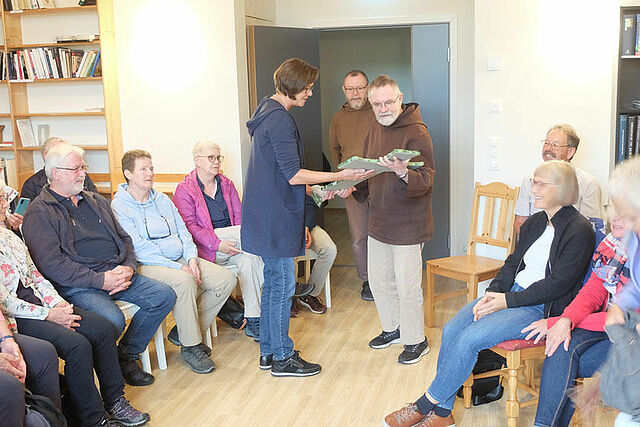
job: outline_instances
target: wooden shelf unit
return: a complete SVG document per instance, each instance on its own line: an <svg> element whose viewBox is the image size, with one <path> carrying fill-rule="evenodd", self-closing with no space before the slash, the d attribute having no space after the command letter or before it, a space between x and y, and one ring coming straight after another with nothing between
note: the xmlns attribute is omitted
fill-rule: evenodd
<svg viewBox="0 0 640 427"><path fill-rule="evenodd" d="M0 118L9 118L13 141L11 146L0 146L0 153L12 153L15 160L16 180L19 189L27 178L34 173L34 158L41 147L23 147L15 120L29 118L48 119L83 120L87 117L104 117L105 123L106 145L78 145L85 150L97 153L103 152L108 166L108 173L90 174L108 188L115 189L122 180L119 163L123 152L119 94L115 44L115 29L113 19L113 0L99 0L97 6L76 6L16 11L1 11L2 27L5 42L0 46L0 50L5 52L40 47L56 47L83 46L100 49L102 77L19 80L0 81L0 84L7 85L10 113L0 114ZM51 83L72 83L85 84L89 83L102 85L104 111L75 111L31 112L29 105L29 86ZM47 41L30 43L38 40L32 37L27 44L23 42L23 35L22 17L28 16L46 20L62 14L81 15L92 14L97 15L100 36L100 40L89 42L52 43ZM73 29L65 25L58 29L60 34L73 34ZM66 135L52 135L64 138Z"/></svg>

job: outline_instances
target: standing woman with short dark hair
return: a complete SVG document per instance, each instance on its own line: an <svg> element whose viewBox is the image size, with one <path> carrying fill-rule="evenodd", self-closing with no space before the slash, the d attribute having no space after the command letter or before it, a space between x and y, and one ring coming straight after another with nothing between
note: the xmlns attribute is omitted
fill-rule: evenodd
<svg viewBox="0 0 640 427"><path fill-rule="evenodd" d="M319 374L321 365L305 362L293 348L293 342L289 336L289 320L291 299L295 292L294 257L303 255L305 250L304 215L305 185L338 180L356 180L370 175L363 170L346 169L339 172L320 172L304 169L303 143L294 118L288 111L293 107L303 107L312 93L313 86L318 77L318 69L301 59L293 58L282 63L274 73L275 94L262 100L247 125L253 143L243 195L241 241L243 250L261 256L265 264L260 323L260 369L270 369L273 376L309 376ZM348 189L336 194L343 196L350 194ZM312 287L305 290L305 295L311 292Z"/></svg>

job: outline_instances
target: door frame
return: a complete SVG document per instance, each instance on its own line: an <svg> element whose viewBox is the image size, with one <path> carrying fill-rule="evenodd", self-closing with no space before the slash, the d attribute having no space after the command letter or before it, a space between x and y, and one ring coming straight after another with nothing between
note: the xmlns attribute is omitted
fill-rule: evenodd
<svg viewBox="0 0 640 427"><path fill-rule="evenodd" d="M459 211L458 206L458 186L459 168L457 160L459 156L460 148L458 130L458 104L457 100L458 92L458 40L457 19L456 15L446 14L442 15L425 15L403 16L383 18L362 18L305 20L300 27L321 30L331 30L367 28L377 28L391 26L408 26L428 24L449 24L450 55L449 70L449 118L450 156L449 160L450 176L450 208L449 213L451 242L450 255L452 256L461 254L461 248L465 247L467 238L466 227L456 227L455 224L466 224L467 221Z"/></svg>

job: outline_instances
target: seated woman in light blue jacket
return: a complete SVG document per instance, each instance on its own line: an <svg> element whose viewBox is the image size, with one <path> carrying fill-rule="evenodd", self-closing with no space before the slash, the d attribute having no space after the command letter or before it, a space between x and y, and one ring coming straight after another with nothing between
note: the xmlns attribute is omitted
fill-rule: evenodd
<svg viewBox="0 0 640 427"><path fill-rule="evenodd" d="M151 155L144 150L130 150L123 155L122 168L127 184L120 184L111 205L122 227L132 238L137 260L140 265L138 269L139 274L158 280L172 287L178 296L173 311L176 325L167 336L171 342L180 346L183 359L194 372L202 374L212 372L216 366L210 358L211 349L202 343L202 336L214 320L220 309L229 296L236 283L235 275L230 270L200 258L193 240L176 208L168 196L153 189L154 172Z"/></svg>

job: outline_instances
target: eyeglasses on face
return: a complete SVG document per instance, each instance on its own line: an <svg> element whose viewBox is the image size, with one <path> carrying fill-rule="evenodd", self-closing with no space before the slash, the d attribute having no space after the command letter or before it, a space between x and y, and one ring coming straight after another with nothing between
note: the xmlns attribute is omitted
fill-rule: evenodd
<svg viewBox="0 0 640 427"><path fill-rule="evenodd" d="M393 106L399 98L399 96L398 96L391 100L388 100L382 103L378 102L371 102L372 107L376 109L380 109L384 105L387 109Z"/></svg>
<svg viewBox="0 0 640 427"><path fill-rule="evenodd" d="M537 187L544 188L547 186L551 186L556 185L555 183L540 181L542 180L537 180L532 178L530 181L532 187Z"/></svg>
<svg viewBox="0 0 640 427"><path fill-rule="evenodd" d="M541 140L540 143L543 147L548 146L553 147L551 148L556 149L569 146L569 144L561 144L557 142L553 142L545 139L546 140Z"/></svg>
<svg viewBox="0 0 640 427"><path fill-rule="evenodd" d="M86 172L89 168L89 166L85 164L79 166L71 168L67 167L55 167L56 169L72 171L75 173L79 173L77 172L82 171Z"/></svg>
<svg viewBox="0 0 640 427"><path fill-rule="evenodd" d="M302 90L306 93L312 93L313 88L314 84L311 84L307 86Z"/></svg>
<svg viewBox="0 0 640 427"><path fill-rule="evenodd" d="M363 86L357 87L343 87L345 91L349 93L358 92L362 92L366 90L367 89L367 85Z"/></svg>
<svg viewBox="0 0 640 427"><path fill-rule="evenodd" d="M208 161L212 163L216 161L216 160L221 163L224 159L225 157L222 155L206 155L208 156L201 155L195 156L199 158L203 157L208 159Z"/></svg>

